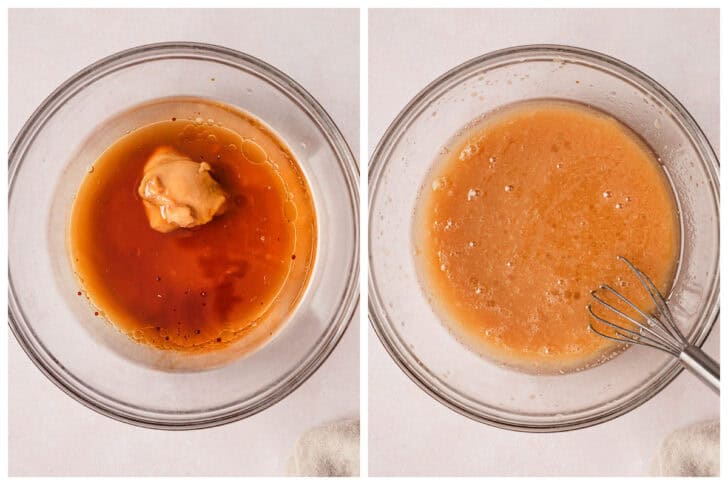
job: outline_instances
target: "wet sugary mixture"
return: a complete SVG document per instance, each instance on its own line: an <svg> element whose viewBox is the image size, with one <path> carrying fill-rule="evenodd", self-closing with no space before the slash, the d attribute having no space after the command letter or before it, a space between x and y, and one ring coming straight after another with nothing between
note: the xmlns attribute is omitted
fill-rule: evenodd
<svg viewBox="0 0 728 485"><path fill-rule="evenodd" d="M483 118L454 139L422 188L415 218L415 252L421 279L434 307L457 338L481 355L533 372L562 372L601 362L616 350L613 344L588 330L589 317L585 308L590 299L590 292L604 282L613 285L629 297L646 304L643 291L629 277L627 267L616 258L623 255L650 276L662 292L669 290L679 253L679 225L676 206L668 181L653 153L630 129L604 113L573 103L557 101L534 101L513 105Z"/></svg>

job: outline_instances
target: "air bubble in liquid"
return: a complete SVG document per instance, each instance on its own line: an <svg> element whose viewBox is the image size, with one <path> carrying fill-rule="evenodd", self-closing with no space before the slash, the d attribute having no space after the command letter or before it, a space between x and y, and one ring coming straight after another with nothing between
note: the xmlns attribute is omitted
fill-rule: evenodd
<svg viewBox="0 0 728 485"><path fill-rule="evenodd" d="M477 145L471 144L470 144L463 148L463 149L459 155L459 159L462 161L468 160L470 158L478 152L478 148Z"/></svg>
<svg viewBox="0 0 728 485"><path fill-rule="evenodd" d="M432 190L435 191L443 189L447 186L447 180L445 177L441 177L432 182Z"/></svg>

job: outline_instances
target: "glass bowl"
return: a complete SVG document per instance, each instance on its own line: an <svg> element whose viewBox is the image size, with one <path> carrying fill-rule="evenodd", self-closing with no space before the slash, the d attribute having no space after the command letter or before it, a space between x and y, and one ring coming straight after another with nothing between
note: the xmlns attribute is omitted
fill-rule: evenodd
<svg viewBox="0 0 728 485"><path fill-rule="evenodd" d="M251 56L218 46L189 43L165 43L138 47L112 55L82 70L53 92L24 125L9 152L9 325L23 349L44 374L69 395L98 412L132 424L165 429L188 429L214 426L250 416L281 400L305 381L327 358L345 331L358 302L357 165L337 126L314 98L286 74ZM136 126L174 116L189 117L189 106L164 104L163 98L206 98L241 109L268 123L295 155L308 180L316 209L318 226L316 262L305 293L281 330L265 345L240 359L238 355L210 353L207 358L191 364L171 351L160 351L133 341L109 323L93 316L85 299L76 296L79 285L71 268L65 235L73 197L88 167L109 144ZM205 104L199 104L195 115L208 119Z"/></svg>
<svg viewBox="0 0 728 485"><path fill-rule="evenodd" d="M580 372L552 375L525 374L479 357L456 340L436 316L418 280L413 253L412 220L418 191L439 152L455 133L484 114L513 102L548 98L575 101L601 109L628 125L652 147L668 174L679 208L682 241L679 266L670 299L671 309L691 342L701 346L718 316L719 274L719 196L718 161L706 138L686 109L665 89L637 69L602 54L566 46L538 45L504 49L471 60L442 75L414 97L389 127L372 156L370 170L369 264L370 318L377 335L394 360L411 379L439 402L470 418L499 427L521 431L544 432L582 428L612 419L647 401L677 376L681 369L672 357L636 345L603 364Z"/></svg>

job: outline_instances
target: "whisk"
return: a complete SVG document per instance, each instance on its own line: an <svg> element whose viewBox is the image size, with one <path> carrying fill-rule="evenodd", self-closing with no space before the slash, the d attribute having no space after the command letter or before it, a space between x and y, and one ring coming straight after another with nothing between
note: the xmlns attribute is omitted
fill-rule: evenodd
<svg viewBox="0 0 728 485"><path fill-rule="evenodd" d="M631 329L611 322L595 314L590 302L586 309L595 320L613 329L615 335L609 335L594 327L592 320L589 325L591 330L604 338L625 344L635 344L647 346L670 354L679 360L683 367L691 372L713 389L716 393L720 393L720 368L718 363L696 346L690 343L678 328L663 296L648 277L625 258L620 256L619 259L625 263L634 273L644 289L648 292L655 306L651 314L645 312L614 288L605 284L600 285L599 289L612 294L642 317L643 321L637 320L603 299L596 290L591 292L594 301L611 311L623 319L636 326Z"/></svg>

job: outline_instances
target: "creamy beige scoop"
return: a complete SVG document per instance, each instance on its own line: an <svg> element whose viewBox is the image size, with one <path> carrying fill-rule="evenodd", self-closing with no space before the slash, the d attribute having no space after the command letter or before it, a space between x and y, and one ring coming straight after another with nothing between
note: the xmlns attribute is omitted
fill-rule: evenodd
<svg viewBox="0 0 728 485"><path fill-rule="evenodd" d="M145 165L143 178L137 192L142 197L150 225L155 230L166 233L181 228L189 228L205 224L223 212L227 196L220 186L210 174L211 168L206 162L198 163L168 147L160 147L155 150Z"/></svg>

